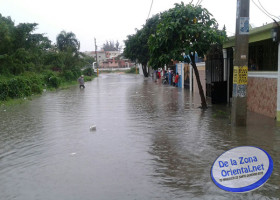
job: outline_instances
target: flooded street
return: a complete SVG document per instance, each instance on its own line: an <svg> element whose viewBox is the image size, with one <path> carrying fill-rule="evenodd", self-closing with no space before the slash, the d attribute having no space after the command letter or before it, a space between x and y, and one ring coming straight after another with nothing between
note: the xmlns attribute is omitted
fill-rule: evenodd
<svg viewBox="0 0 280 200"><path fill-rule="evenodd" d="M200 104L199 97L190 95L189 91L156 83L149 79L145 79L141 76L120 74L103 74L91 82L87 82L85 90L80 90L77 86L55 92L47 92L31 101L10 107L0 106L0 200L16 199L21 200L45 199L64 200L145 200L156 199L160 200L189 199L280 199L280 179L279 175L280 157L280 128L274 119L248 112L248 127L231 128L229 114L230 108L224 105L217 106L211 105L205 112L198 108ZM211 166L218 156L230 149L239 146L257 146L267 151L271 156L274 162L273 172L269 180L260 188L251 192L240 194L226 192L217 187L212 181L210 175ZM96 131L89 130L91 125L96 125Z"/></svg>

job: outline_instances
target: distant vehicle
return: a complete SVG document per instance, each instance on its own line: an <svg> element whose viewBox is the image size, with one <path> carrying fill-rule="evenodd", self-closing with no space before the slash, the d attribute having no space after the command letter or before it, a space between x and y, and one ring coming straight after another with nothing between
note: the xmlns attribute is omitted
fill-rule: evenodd
<svg viewBox="0 0 280 200"><path fill-rule="evenodd" d="M97 63L95 62L93 62L92 66L95 73L97 72Z"/></svg>

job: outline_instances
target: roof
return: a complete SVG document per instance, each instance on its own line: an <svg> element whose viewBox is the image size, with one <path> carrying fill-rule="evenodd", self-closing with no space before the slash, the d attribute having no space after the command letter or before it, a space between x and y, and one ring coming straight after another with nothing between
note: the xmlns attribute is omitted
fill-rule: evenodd
<svg viewBox="0 0 280 200"><path fill-rule="evenodd" d="M253 29L249 31L249 43L251 43L259 41L266 40L272 38L272 36L271 32L273 28L277 27L277 24L273 22L273 23L268 24L260 27L253 28ZM226 48L235 46L235 36L231 36L233 37L229 37L227 41L223 44L223 48ZM278 24L280 23L279 21Z"/></svg>

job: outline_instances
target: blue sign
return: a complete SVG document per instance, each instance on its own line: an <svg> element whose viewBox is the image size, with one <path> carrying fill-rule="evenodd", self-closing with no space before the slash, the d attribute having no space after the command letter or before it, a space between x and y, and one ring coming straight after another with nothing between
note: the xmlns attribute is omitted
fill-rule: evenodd
<svg viewBox="0 0 280 200"><path fill-rule="evenodd" d="M249 34L249 17L240 17L240 27L239 34Z"/></svg>
<svg viewBox="0 0 280 200"><path fill-rule="evenodd" d="M226 191L233 192L248 192L252 190L256 189L264 184L268 180L272 173L273 169L273 161L271 157L267 152L260 148L251 146L240 146L242 147L237 147L225 152L216 159L212 166L211 171L211 177L214 183L220 188Z"/></svg>

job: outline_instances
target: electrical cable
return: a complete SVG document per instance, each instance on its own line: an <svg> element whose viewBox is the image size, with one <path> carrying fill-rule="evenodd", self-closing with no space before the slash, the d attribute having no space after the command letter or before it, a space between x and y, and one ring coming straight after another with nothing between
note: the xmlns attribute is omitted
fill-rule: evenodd
<svg viewBox="0 0 280 200"><path fill-rule="evenodd" d="M254 0L252 0L252 1L261 12L262 12L268 17L277 23L275 19L273 19L270 15L265 12L256 4Z"/></svg>
<svg viewBox="0 0 280 200"><path fill-rule="evenodd" d="M258 0L259 3L263 10L268 14L273 17L278 18L276 19L280 20L280 18L268 12L263 6L260 1L261 0Z"/></svg>
<svg viewBox="0 0 280 200"><path fill-rule="evenodd" d="M203 0L198 0L197 4L195 5L197 6L201 4Z"/></svg>
<svg viewBox="0 0 280 200"><path fill-rule="evenodd" d="M149 12L147 19L148 20L150 15L153 4L153 0L152 0Z"/></svg>

